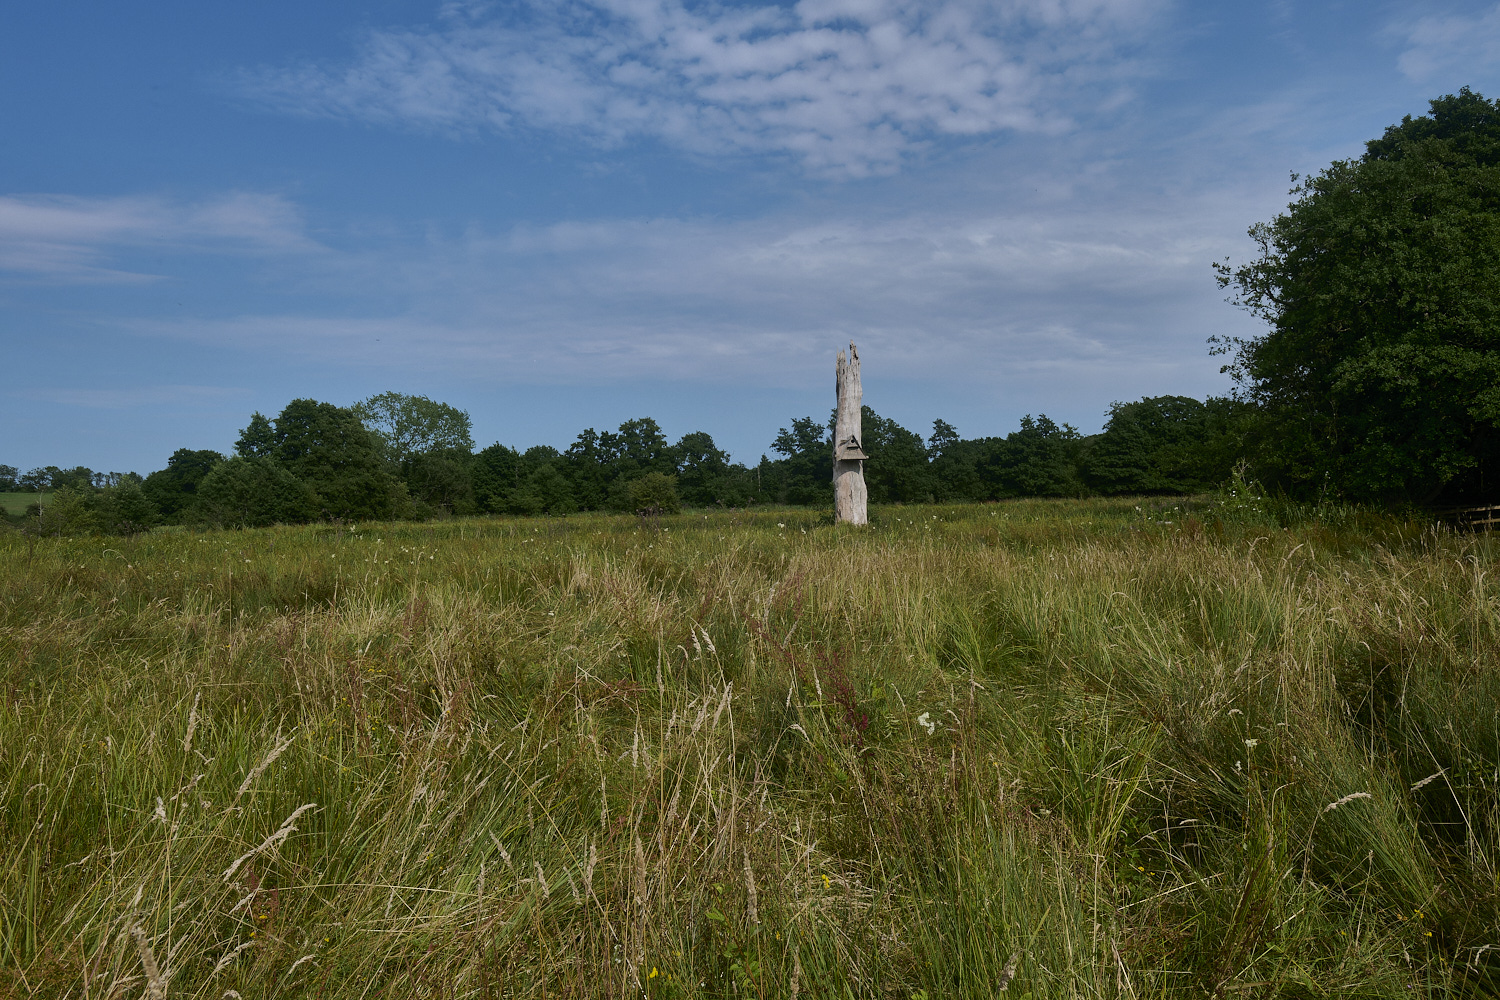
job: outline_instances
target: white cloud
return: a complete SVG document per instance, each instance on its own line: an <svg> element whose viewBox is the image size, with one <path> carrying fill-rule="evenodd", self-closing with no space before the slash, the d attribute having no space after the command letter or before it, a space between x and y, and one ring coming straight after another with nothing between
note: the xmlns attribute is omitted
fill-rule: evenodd
<svg viewBox="0 0 1500 1000"><path fill-rule="evenodd" d="M1488 10L1474 14L1436 15L1424 17L1404 24L1394 29L1397 34L1404 37L1407 47L1398 58L1398 65L1403 74L1417 82L1456 72L1463 76L1459 83L1470 83L1469 75L1481 73L1488 77L1500 64L1500 3Z"/></svg>
<svg viewBox="0 0 1500 1000"><path fill-rule="evenodd" d="M1153 389L1175 371L1177 391L1200 391L1215 367L1203 339L1228 327L1248 333L1249 320L1221 302L1207 263L1242 247L1203 233L1237 231L1243 203L1216 194L1123 206L1091 203L969 216L920 213L885 219L640 220L561 223L396 245L325 261L307 280L358 304L375 288L407 304L400 311L249 314L136 324L138 331L254 349L254 353L412 373L420 371L496 384L617 384L637 380L791 387L822 379L830 351L852 336L875 366L905 378L951 383L1014 384L1029 377L1070 395L1082 379L1108 386L1099 392L1127 396L1150 374Z"/></svg>
<svg viewBox="0 0 1500 1000"><path fill-rule="evenodd" d="M311 65L246 72L237 83L242 93L277 110L454 131L540 129L610 146L640 137L658 140L695 154L772 153L789 155L817 174L852 176L893 171L913 151L940 137L979 136L1006 130L1054 132L1069 127L1069 108L1086 93L1098 105L1121 99L1121 86L1139 71L1130 49L1147 35L1161 0L802 0L792 5L689 3L684 0L525 0L495 16L486 5L449 5L436 28L374 31L364 37L354 60L338 70Z"/></svg>
<svg viewBox="0 0 1500 1000"><path fill-rule="evenodd" d="M119 252L134 248L212 250L223 252L304 253L318 248L304 233L299 211L293 204L273 194L233 193L196 203L182 203L154 197L91 198L59 195L0 195L0 275L67 282L135 282L152 280L156 276L119 266Z"/></svg>

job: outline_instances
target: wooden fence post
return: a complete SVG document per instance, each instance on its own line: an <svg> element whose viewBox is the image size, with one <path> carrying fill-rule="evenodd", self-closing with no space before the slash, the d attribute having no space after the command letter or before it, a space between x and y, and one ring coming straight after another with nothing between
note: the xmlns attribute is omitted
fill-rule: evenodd
<svg viewBox="0 0 1500 1000"><path fill-rule="evenodd" d="M867 457L862 448L862 389L860 377L860 361L855 345L851 341L847 358L842 350L837 357L837 405L834 436L833 478L835 486L835 522L862 525L867 524L867 490L863 474L863 462Z"/></svg>

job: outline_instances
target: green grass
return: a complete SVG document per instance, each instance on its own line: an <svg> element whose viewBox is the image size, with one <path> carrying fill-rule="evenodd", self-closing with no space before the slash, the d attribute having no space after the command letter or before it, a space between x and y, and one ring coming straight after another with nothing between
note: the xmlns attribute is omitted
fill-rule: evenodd
<svg viewBox="0 0 1500 1000"><path fill-rule="evenodd" d="M879 510L870 529L829 528L808 511L689 513L652 523L610 516L143 535L133 539L0 539L0 995L58 997L799 997L1494 996L1500 989L1500 805L1500 601L1493 540L1354 511L1282 530L1263 511L1215 517L1102 500Z"/></svg>
<svg viewBox="0 0 1500 1000"><path fill-rule="evenodd" d="M12 517L19 517L24 514L26 509L30 504L38 502L50 502L51 493L15 492L0 492L0 510L6 515Z"/></svg>

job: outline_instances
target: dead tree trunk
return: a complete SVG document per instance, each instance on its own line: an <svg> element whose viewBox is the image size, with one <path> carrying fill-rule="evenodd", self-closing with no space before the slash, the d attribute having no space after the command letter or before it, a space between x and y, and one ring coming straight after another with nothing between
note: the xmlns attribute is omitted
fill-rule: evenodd
<svg viewBox="0 0 1500 1000"><path fill-rule="evenodd" d="M860 361L855 346L851 341L847 358L842 351L837 356L837 405L834 436L833 477L835 488L835 522L863 525L868 523L867 508L867 491L863 473L863 462L867 456L862 448L862 390L860 376Z"/></svg>

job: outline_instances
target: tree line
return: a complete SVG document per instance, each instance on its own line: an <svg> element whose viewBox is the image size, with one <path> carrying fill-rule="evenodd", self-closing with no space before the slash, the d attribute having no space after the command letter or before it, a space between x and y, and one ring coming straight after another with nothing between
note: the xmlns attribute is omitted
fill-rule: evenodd
<svg viewBox="0 0 1500 1000"><path fill-rule="evenodd" d="M1099 493L1184 494L1223 483L1233 467L1284 496L1400 504L1500 502L1500 105L1466 89L1430 102L1430 116L1406 117L1366 145L1366 153L1294 182L1287 211L1250 229L1259 257L1241 266L1217 263L1217 279L1235 303L1266 321L1266 332L1247 339L1210 339L1237 388L1225 398L1154 397L1112 405L1104 431L1088 437L1042 416L1023 418L1020 428L1002 437L965 438L940 419L925 438L865 408L866 478L872 503L975 501ZM568 448L491 446L475 451L468 414L440 402L390 392L348 407L295 399L274 419L255 413L230 454L182 449L147 477L48 467L25 473L0 465L0 490L55 491L52 508L72 506L81 520L119 527L163 521L254 524L329 518L408 517L473 513L564 514L584 510L669 510L677 507L831 503L830 421L805 416L782 428L758 464L735 463L702 431L670 442L651 418L627 421L614 431L584 430Z"/></svg>
<svg viewBox="0 0 1500 1000"><path fill-rule="evenodd" d="M468 413L425 397L387 392L347 407L309 399L292 400L274 419L254 413L229 454L184 448L174 452L163 470L102 480L77 469L54 475L45 468L9 478L22 490L54 492L31 513L61 533L95 530L121 534L163 523L248 527L329 519L391 519L492 513L558 516L593 510L674 512L684 507L735 507L772 504L824 506L831 503L831 419L799 418L778 432L767 455L754 464L735 462L703 431L688 433L672 443L650 417L626 421L613 431L584 430L564 451L543 444L522 450L497 443L476 451ZM1088 436L1044 416L1022 418L1020 429L1002 437L962 439L952 425L937 419L927 438L865 407L866 478L872 502L891 504L1119 493L1191 494L1222 482L1238 454L1245 407L1230 400L1166 396L1113 405L1104 432Z"/></svg>

